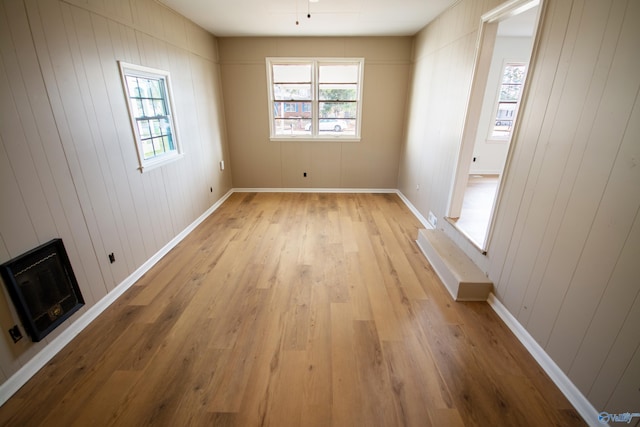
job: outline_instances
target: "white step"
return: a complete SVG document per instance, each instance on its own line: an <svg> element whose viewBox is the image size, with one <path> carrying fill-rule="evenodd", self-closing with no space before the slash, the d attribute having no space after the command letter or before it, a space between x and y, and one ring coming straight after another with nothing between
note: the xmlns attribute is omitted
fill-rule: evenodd
<svg viewBox="0 0 640 427"><path fill-rule="evenodd" d="M486 301L493 288L493 284L472 260L441 230L420 229L418 233L417 243L443 283L456 301Z"/></svg>

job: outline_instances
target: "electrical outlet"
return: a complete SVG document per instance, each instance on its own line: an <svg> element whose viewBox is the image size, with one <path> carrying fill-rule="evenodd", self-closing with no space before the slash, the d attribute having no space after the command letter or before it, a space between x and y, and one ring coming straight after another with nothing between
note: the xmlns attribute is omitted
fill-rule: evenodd
<svg viewBox="0 0 640 427"><path fill-rule="evenodd" d="M225 167L224 159L223 161L222 159L219 163L220 171L224 171Z"/></svg>
<svg viewBox="0 0 640 427"><path fill-rule="evenodd" d="M14 343L16 343L21 340L23 336L18 326L19 325L14 325L13 327L9 329L9 333Z"/></svg>
<svg viewBox="0 0 640 427"><path fill-rule="evenodd" d="M427 221L434 227L432 228L436 228L437 224L437 217L430 211L429 210Z"/></svg>
<svg viewBox="0 0 640 427"><path fill-rule="evenodd" d="M108 256L110 263L114 263L115 262L115 258L114 253L110 253Z"/></svg>
<svg viewBox="0 0 640 427"><path fill-rule="evenodd" d="M416 184L416 191L419 191L420 189L420 185L418 184Z"/></svg>
<svg viewBox="0 0 640 427"><path fill-rule="evenodd" d="M303 172L303 177L307 177L307 172Z"/></svg>

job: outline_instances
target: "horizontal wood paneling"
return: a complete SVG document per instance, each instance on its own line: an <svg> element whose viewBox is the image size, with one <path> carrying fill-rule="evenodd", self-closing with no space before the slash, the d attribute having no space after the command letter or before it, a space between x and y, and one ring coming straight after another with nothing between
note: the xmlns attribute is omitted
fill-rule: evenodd
<svg viewBox="0 0 640 427"><path fill-rule="evenodd" d="M153 1L7 0L0 7L0 184L0 240L3 246L1 263L55 237L63 238L87 305L83 310L39 344L31 344L27 338L14 345L6 332L18 320L6 297L0 302L3 337L0 341L0 360L2 377L7 379L89 307L96 303L204 212L231 187L230 168L221 173L216 166L221 159L228 159L215 38L191 22ZM142 174L137 169L136 151L117 64L118 59L171 71L181 141L186 155L182 160ZM110 265L106 254L115 252L116 262Z"/></svg>

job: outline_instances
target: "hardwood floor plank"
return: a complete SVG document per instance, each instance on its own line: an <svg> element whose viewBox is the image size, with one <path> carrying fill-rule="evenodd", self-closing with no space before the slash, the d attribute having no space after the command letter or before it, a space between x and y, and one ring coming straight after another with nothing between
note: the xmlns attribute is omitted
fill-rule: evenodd
<svg viewBox="0 0 640 427"><path fill-rule="evenodd" d="M331 324L331 350L332 372L332 426L349 426L364 425L362 396L358 386L358 378L356 373L357 365L356 356L354 348L354 338L353 319L350 305L335 303L330 306Z"/></svg>
<svg viewBox="0 0 640 427"><path fill-rule="evenodd" d="M363 223L355 223L354 226L359 248L358 258L362 280L368 291L369 301L371 305L373 317L376 323L377 330L381 340L402 340L402 328L396 316L389 299L384 280L383 272L377 263L371 241L372 238L367 231L367 226Z"/></svg>
<svg viewBox="0 0 640 427"><path fill-rule="evenodd" d="M346 269L345 280L349 285L350 301L354 320L373 320L373 316L367 288L363 281L358 255L357 253L345 253L345 267Z"/></svg>
<svg viewBox="0 0 640 427"><path fill-rule="evenodd" d="M585 422L486 303L454 303L415 243L420 223L394 194L234 193L208 218L54 358L0 409L0 424L12 426L32 425L303 426L582 426Z"/></svg>
<svg viewBox="0 0 640 427"><path fill-rule="evenodd" d="M358 379L358 387L362 396L363 406L361 415L366 419L363 425L372 426L402 425L402 420L397 417L396 410L394 406L394 396L396 392L390 379L375 322L369 321L353 321L354 333L354 348Z"/></svg>
<svg viewBox="0 0 640 427"><path fill-rule="evenodd" d="M310 311L308 339L306 354L307 367L304 374L303 413L305 426L312 427L322 427L331 425L332 389L331 314L329 292L325 286L315 284L312 288Z"/></svg>
<svg viewBox="0 0 640 427"><path fill-rule="evenodd" d="M113 414L117 412L117 408L121 405L131 387L140 379L141 371L114 371L112 375L105 381L96 394L82 404L77 411L69 411L69 406L63 409L68 413L62 413L70 419L66 423L64 419L52 412L50 417L43 422L42 425L68 425L76 427L84 427L88 425L109 425L113 420L103 419L103 414Z"/></svg>

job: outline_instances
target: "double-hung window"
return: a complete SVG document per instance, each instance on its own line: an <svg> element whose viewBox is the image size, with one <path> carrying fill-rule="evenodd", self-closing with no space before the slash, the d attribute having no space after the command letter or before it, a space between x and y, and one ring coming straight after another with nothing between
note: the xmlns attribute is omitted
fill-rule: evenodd
<svg viewBox="0 0 640 427"><path fill-rule="evenodd" d="M512 132L516 115L523 90L524 79L526 74L526 64L507 62L503 67L499 89L497 106L495 114L495 119L492 126L489 139L498 140L509 140Z"/></svg>
<svg viewBox="0 0 640 427"><path fill-rule="evenodd" d="M176 125L173 112L169 79L169 72L127 63L119 61L124 91L127 99L132 128L135 138L140 171L159 166L182 156L177 138Z"/></svg>
<svg viewBox="0 0 640 427"><path fill-rule="evenodd" d="M270 136L272 140L308 139L328 139L359 140L361 123L362 83L364 63L363 59L266 58L269 87Z"/></svg>

